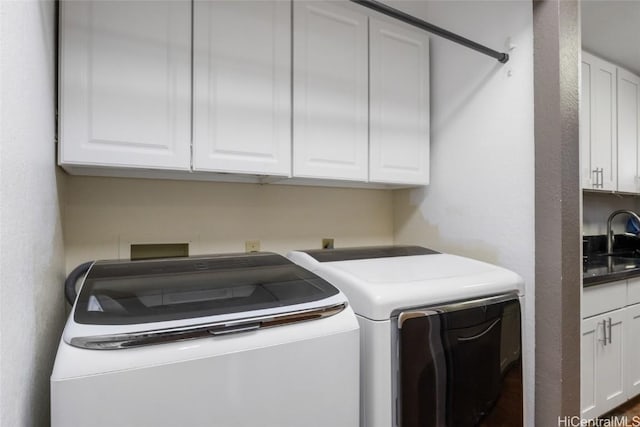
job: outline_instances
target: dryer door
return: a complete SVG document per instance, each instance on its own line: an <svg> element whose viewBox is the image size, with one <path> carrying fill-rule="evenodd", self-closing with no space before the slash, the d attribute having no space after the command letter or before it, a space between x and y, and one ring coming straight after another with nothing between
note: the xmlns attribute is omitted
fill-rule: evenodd
<svg viewBox="0 0 640 427"><path fill-rule="evenodd" d="M488 298L440 307L405 311L398 316L398 369L398 422L403 427L439 427L443 426L460 427L505 425L518 426L523 424L520 319L520 304L515 295Z"/></svg>

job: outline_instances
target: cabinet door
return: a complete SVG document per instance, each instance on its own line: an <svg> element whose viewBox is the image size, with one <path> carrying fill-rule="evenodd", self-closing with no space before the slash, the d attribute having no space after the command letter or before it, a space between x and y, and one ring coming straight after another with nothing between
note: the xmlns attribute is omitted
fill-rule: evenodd
<svg viewBox="0 0 640 427"><path fill-rule="evenodd" d="M580 97L579 120L580 160L580 172L582 189L590 189L597 187L596 182L598 178L597 173L592 165L591 146L591 85L593 65L592 66L591 56L584 52L582 53L581 74L581 88Z"/></svg>
<svg viewBox="0 0 640 427"><path fill-rule="evenodd" d="M367 16L364 12L348 6L346 2L320 2L298 1L294 3L294 67L293 176L304 177L366 181L368 173L368 39Z"/></svg>
<svg viewBox="0 0 640 427"><path fill-rule="evenodd" d="M596 354L598 369L598 373L596 381L597 398L602 405L600 408L602 414L618 406L626 401L625 388L625 381L623 365L623 360L625 347L624 342L625 338L624 329L624 310L620 309L600 316L607 330L607 344L599 343Z"/></svg>
<svg viewBox="0 0 640 427"><path fill-rule="evenodd" d="M427 185L429 178L429 39L426 33L399 23L394 23L372 18L370 22L370 159L369 180L375 182L382 182Z"/></svg>
<svg viewBox="0 0 640 427"><path fill-rule="evenodd" d="M248 1L225 0L221 1L194 1L194 91L193 166L195 170L277 175L290 175L291 163L291 3L287 1Z"/></svg>
<svg viewBox="0 0 640 427"><path fill-rule="evenodd" d="M62 165L88 165L190 170L191 35L191 4L187 1L61 1L60 28L60 145L59 160Z"/></svg>
<svg viewBox="0 0 640 427"><path fill-rule="evenodd" d="M603 337L602 324L602 320L599 316L587 319L582 321L581 332L581 414L583 418L588 419L594 418L600 414L598 407L596 392L596 380L597 374L596 353Z"/></svg>
<svg viewBox="0 0 640 427"><path fill-rule="evenodd" d="M625 309L620 309L608 313L583 320L582 325L581 352L581 410L583 418L592 418L603 414L618 406L626 401L625 389L626 385L623 363L625 335L624 331L625 317Z"/></svg>
<svg viewBox="0 0 640 427"><path fill-rule="evenodd" d="M624 354L624 365L626 381L626 396L628 400L640 394L640 328L640 304L636 304L625 309L625 322L626 346Z"/></svg>
<svg viewBox="0 0 640 427"><path fill-rule="evenodd" d="M638 147L639 143L640 109L640 78L618 67L617 72L617 150L618 191L639 193L638 168L640 154Z"/></svg>
<svg viewBox="0 0 640 427"><path fill-rule="evenodd" d="M616 69L614 65L602 60L583 51L582 58L583 63L582 83L583 91L581 107L584 117L589 111L589 119L582 129L581 136L585 138L588 130L588 142L584 140L581 146L583 150L588 150L588 154L583 151L583 176L591 175L590 188L613 191L617 189L617 136ZM589 84L588 95L584 90Z"/></svg>

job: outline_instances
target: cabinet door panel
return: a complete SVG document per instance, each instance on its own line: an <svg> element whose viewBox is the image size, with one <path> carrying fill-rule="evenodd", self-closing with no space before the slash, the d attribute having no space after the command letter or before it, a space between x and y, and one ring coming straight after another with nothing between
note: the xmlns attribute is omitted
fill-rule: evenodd
<svg viewBox="0 0 640 427"><path fill-rule="evenodd" d="M598 415L598 409L596 393L596 378L597 374L596 355L596 351L599 345L599 340L603 338L601 328L600 330L602 319L598 318L587 319L582 321L581 344L581 414L585 419L589 419Z"/></svg>
<svg viewBox="0 0 640 427"><path fill-rule="evenodd" d="M191 4L187 1L66 1L61 3L60 128L60 164L72 164L190 170L191 34Z"/></svg>
<svg viewBox="0 0 640 427"><path fill-rule="evenodd" d="M369 174L370 181L428 185L429 171L429 39L424 31L412 29L407 26L371 18L370 25L370 168Z"/></svg>
<svg viewBox="0 0 640 427"><path fill-rule="evenodd" d="M602 168L601 189L614 191L617 187L617 165L616 142L617 138L616 115L616 66L598 59L594 62L592 70L591 107L592 114L591 119L592 136L591 141L591 148L592 164L597 168Z"/></svg>
<svg viewBox="0 0 640 427"><path fill-rule="evenodd" d="M193 161L195 170L249 173L256 174L290 175L291 156L291 4L287 1L228 1L195 1L194 6L194 124Z"/></svg>
<svg viewBox="0 0 640 427"><path fill-rule="evenodd" d="M622 308L626 305L628 289L627 285L627 281L623 280L584 288L581 307L582 317L585 318Z"/></svg>
<svg viewBox="0 0 640 427"><path fill-rule="evenodd" d="M617 122L618 129L617 150L618 148L617 158L618 162L617 166L618 174L618 191L631 192L637 193L639 189L638 186L638 164L640 153L638 149L639 139L640 111L640 78L624 70L618 68L618 73L617 77L618 81L617 96L618 103L617 112L618 117Z"/></svg>
<svg viewBox="0 0 640 427"><path fill-rule="evenodd" d="M581 411L583 418L591 418L599 416L607 412L625 402L627 398L626 390L627 382L623 360L626 349L626 309L618 309L601 315L588 318L582 321L581 354Z"/></svg>
<svg viewBox="0 0 640 427"><path fill-rule="evenodd" d="M293 168L294 176L366 181L368 172L368 43L367 14L345 6L345 2L317 2L301 1L294 3L294 144L293 149L294 161Z"/></svg>
<svg viewBox="0 0 640 427"><path fill-rule="evenodd" d="M640 303L626 308L625 327L626 339L625 343L626 347L624 351L624 365L626 381L626 395L627 399L631 399L640 393Z"/></svg>
<svg viewBox="0 0 640 427"><path fill-rule="evenodd" d="M596 395L599 402L599 410L600 414L604 413L616 407L625 402L626 398L625 391L625 381L623 365L623 359L625 347L624 344L625 335L623 331L624 321L624 310L616 310L599 316L606 325L608 341L606 345L598 345L596 353L597 364L596 387Z"/></svg>
<svg viewBox="0 0 640 427"><path fill-rule="evenodd" d="M593 67L590 60L590 56L583 52L583 60L581 66L581 84L579 130L580 147L581 175L582 188L588 189L594 188L595 180L594 169L597 167L592 163L591 142L592 127L591 124L591 89L592 71Z"/></svg>

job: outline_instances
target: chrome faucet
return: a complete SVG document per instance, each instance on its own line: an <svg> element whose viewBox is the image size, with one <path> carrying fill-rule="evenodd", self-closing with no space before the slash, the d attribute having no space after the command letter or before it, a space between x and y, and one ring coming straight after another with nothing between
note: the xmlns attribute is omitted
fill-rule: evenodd
<svg viewBox="0 0 640 427"><path fill-rule="evenodd" d="M640 216L634 212L630 210L617 210L611 213L607 221L607 254L611 254L613 251L614 235L612 229L612 222L615 217L620 214L626 214L630 216L635 218L640 225Z"/></svg>

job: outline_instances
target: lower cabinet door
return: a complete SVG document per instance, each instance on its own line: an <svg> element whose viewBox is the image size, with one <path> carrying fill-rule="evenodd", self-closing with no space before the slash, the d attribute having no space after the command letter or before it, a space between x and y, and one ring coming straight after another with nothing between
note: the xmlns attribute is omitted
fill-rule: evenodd
<svg viewBox="0 0 640 427"><path fill-rule="evenodd" d="M592 317L582 321L581 330L581 414L583 418L588 419L598 416L598 408L596 394L596 373L597 369L596 358L596 349L600 344L603 336L601 327L602 319L599 317Z"/></svg>
<svg viewBox="0 0 640 427"><path fill-rule="evenodd" d="M583 417L589 419L599 416L607 412L625 402L627 398L625 390L626 382L623 363L626 333L624 329L626 313L626 309L619 309L583 320L582 325L581 352L581 412Z"/></svg>
<svg viewBox="0 0 640 427"><path fill-rule="evenodd" d="M640 304L628 306L625 310L625 340L624 361L623 366L626 380L625 389L627 399L631 399L640 393Z"/></svg>
<svg viewBox="0 0 640 427"><path fill-rule="evenodd" d="M625 378L623 364L623 360L625 349L624 340L625 342L624 325L625 309L620 309L601 315L603 327L603 333L606 329L606 343L603 341L599 343L596 354L598 369L598 373L596 377L596 395L598 399L602 404L600 414L605 413L618 406L626 401L625 388Z"/></svg>

